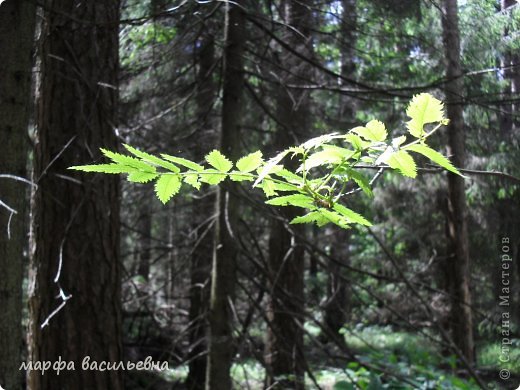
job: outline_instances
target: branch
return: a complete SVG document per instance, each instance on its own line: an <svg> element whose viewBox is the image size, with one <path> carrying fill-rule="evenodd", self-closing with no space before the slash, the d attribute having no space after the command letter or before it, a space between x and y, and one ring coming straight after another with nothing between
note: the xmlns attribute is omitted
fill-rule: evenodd
<svg viewBox="0 0 520 390"><path fill-rule="evenodd" d="M470 175L483 176L495 176L504 178L517 183L520 183L520 178L504 172L494 171L475 170L469 169L457 169L462 173ZM447 172L441 168L417 168L418 172L425 173L432 173L434 174ZM391 167L384 165L377 166L363 165L356 165L357 168L377 170L381 169L386 170L392 169Z"/></svg>

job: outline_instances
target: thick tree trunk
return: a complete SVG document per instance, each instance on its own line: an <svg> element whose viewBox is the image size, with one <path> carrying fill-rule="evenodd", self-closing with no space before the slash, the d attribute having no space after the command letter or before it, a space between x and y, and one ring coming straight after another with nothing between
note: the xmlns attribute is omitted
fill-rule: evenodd
<svg viewBox="0 0 520 390"><path fill-rule="evenodd" d="M104 0L88 2L57 0L47 0L44 9L41 49L41 78L38 97L37 136L34 158L34 177L39 187L33 195L32 257L30 267L29 301L30 305L29 361L72 361L76 370L53 372L28 371L28 383L30 390L91 389L122 389L122 370L99 371L81 369L84 359L100 362L118 362L122 360L121 334L121 309L119 239L119 183L117 177L85 174L72 174L66 167L90 162L99 157L99 147L115 150L118 144L115 133L118 92L118 37L119 1ZM62 301L58 296L61 291L71 298L55 316L49 317Z"/></svg>
<svg viewBox="0 0 520 390"><path fill-rule="evenodd" d="M288 222L298 215L299 211L294 208L285 207L279 210L285 221L273 220L270 227L269 250L269 286L270 294L267 315L269 321L266 345L267 385L276 388L286 388L303 389L305 366L303 351L304 293L304 249L298 243L298 236L304 234L304 228L300 225L288 226ZM309 77L309 66L291 53L282 53L280 57L280 65L288 71L281 76L285 85L280 86L277 96L277 117L280 125L275 136L274 145L276 149L281 150L289 146L302 141L308 136L311 121L310 110L310 100L308 92L297 89L292 89L286 85L302 83L301 78ZM283 39L298 52L310 57L312 53L312 41L309 31L311 15L311 1L302 1L285 0L282 5L284 22L295 28L285 30Z"/></svg>
<svg viewBox="0 0 520 390"><path fill-rule="evenodd" d="M448 173L448 250L449 258L446 264L450 268L451 282L451 306L450 325L452 338L468 362L474 362L473 324L472 320L469 265L470 261L467 226L467 212L464 183L464 179L457 175ZM463 168L465 160L465 145L463 111L463 107L461 103L461 95L463 91L460 51L460 41L458 23L458 15L457 0L444 0L442 21L444 46L446 59L446 79L445 92L447 103L447 115L450 120L448 127L448 155L450 155L455 166Z"/></svg>
<svg viewBox="0 0 520 390"><path fill-rule="evenodd" d="M190 300L189 319L190 323L189 334L190 349L188 355L189 361L189 373L186 381L188 389L195 390L202 390L205 386L205 378L207 366L207 327L210 290L210 281L213 240L214 236L211 217L214 213L216 198L212 189L203 190L198 199L194 199L192 213L193 219L191 235L194 246L191 259L190 272ZM215 85L212 79L212 73L215 63L215 45L213 32L204 27L197 44L198 49L197 60L199 67L197 78L197 115L199 119L200 127L195 134L193 141L194 159L200 161L215 145L215 132L213 128L212 113L216 94Z"/></svg>
<svg viewBox="0 0 520 390"><path fill-rule="evenodd" d="M8 0L0 6L0 62L3 68L0 77L0 174L7 174L25 178L28 146L28 128L33 41L34 35L35 11L34 4L15 0ZM0 385L8 389L21 389L23 376L19 369L20 365L23 340L22 331L22 292L24 261L23 251L27 243L27 235L26 212L28 204L27 199L26 184L7 178L0 178L0 201L18 213L13 214L5 207L0 204L0 268L3 274L0 280L0 305L2 312L0 319Z"/></svg>
<svg viewBox="0 0 520 390"><path fill-rule="evenodd" d="M343 344L344 340L343 336L339 332L347 320L349 307L349 303L348 286L344 278L340 277L343 271L343 266L329 259L328 270L327 302L325 307L324 320L327 332L325 339L330 336L334 337L336 342ZM341 43L340 42L341 58L341 75L347 78L354 78L354 74L356 70L355 55L357 19L356 0L342 0ZM334 257L342 260L345 264L349 264L349 244L351 232L347 231L341 230L336 233L336 241L333 245ZM348 124L352 127L355 123L355 100L342 94L340 97L340 113L339 111L340 122Z"/></svg>
<svg viewBox="0 0 520 390"><path fill-rule="evenodd" d="M232 305L234 300L236 259L237 253L235 238L238 215L238 200L233 183L228 181L217 191L217 199L218 219L216 224L213 254L210 309L209 317L210 323L210 331L208 363L206 375L206 388L213 390L228 390L232 388L230 370L235 349L232 332ZM247 2L239 1L235 3L226 3L225 44L223 63L223 93L221 125L221 149L223 153L234 161L238 158L239 146L240 125L243 103L241 99L244 87L243 76L243 54L245 42L245 15L242 8Z"/></svg>

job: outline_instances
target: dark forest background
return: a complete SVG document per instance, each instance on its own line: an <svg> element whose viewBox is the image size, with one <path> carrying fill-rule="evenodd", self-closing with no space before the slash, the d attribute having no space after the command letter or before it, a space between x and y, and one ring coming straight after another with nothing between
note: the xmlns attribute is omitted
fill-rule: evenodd
<svg viewBox="0 0 520 390"><path fill-rule="evenodd" d="M0 5L0 356L0 385L8 389L54 390L61 389L433 389L516 388L520 382L520 149L520 5L513 0L207 0L95 0L4 0ZM267 156L321 134L345 131L375 118L384 122L394 137L405 132L406 106L413 95L427 91L445 102L450 123L435 135L432 145L464 170L465 180L422 161L417 181L385 171L374 184L374 198L357 192L347 199L348 206L368 217L375 225L348 229L287 224L296 211L265 205L262 192L234 183L182 192L164 206L155 197L153 185L128 183L118 178L70 171L69 166L102 162L100 148L116 150L124 143L152 153L168 153L200 162L215 147L233 159L260 149ZM169 361L169 371L80 370L85 355L96 361ZM53 361L75 361L75 369L59 373L19 369L22 362Z"/></svg>

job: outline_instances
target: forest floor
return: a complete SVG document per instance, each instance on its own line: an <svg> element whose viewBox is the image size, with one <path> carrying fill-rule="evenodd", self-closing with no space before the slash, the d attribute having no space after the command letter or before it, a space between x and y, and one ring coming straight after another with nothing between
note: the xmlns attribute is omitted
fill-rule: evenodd
<svg viewBox="0 0 520 390"><path fill-rule="evenodd" d="M311 389L335 390L420 389L444 390L475 389L479 388L463 367L457 367L454 356L442 356L434 344L423 335L409 332L395 330L389 326L357 326L345 333L346 345L359 361L342 364L331 363L330 356L338 355L332 346L314 350L311 346L310 340L306 340L310 352L309 357L313 367L313 378L306 374L306 388ZM500 347L497 343L487 342L480 345L478 356L478 372L489 389L516 389L520 383L520 348L512 348L509 364L500 365ZM258 361L248 358L233 364L232 375L237 389L263 389L265 371ZM161 381L165 388L184 389L183 382L187 374L187 366L180 366L163 373ZM153 377L149 376L147 380L140 379L141 385L132 386L133 389L146 388L163 389L159 382L149 387ZM499 376L499 369L507 368L511 373L510 381L500 381ZM391 375L384 375L374 370L367 369L365 365L384 366ZM316 336L319 330L307 326L308 336Z"/></svg>

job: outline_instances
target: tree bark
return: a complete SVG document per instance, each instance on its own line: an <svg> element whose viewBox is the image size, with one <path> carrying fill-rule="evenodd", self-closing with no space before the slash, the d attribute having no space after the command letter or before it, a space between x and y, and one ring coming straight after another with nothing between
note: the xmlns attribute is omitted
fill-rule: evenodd
<svg viewBox="0 0 520 390"><path fill-rule="evenodd" d="M467 223L467 212L464 183L464 179L457 175L448 173L448 205L447 236L449 257L446 263L451 277L451 303L450 326L452 339L470 364L474 360L473 320L472 322L469 263L470 264ZM448 128L448 155L452 156L452 161L455 166L463 169L465 160L465 143L463 109L461 95L463 90L460 51L460 38L459 33L457 0L444 0L442 21L443 35L446 63L446 77L445 92L447 104L447 115L450 121Z"/></svg>
<svg viewBox="0 0 520 390"><path fill-rule="evenodd" d="M206 376L206 389L217 390L228 390L232 388L230 370L235 349L232 333L232 306L234 298L237 249L235 240L236 228L236 223L238 219L238 201L234 184L227 181L217 191L217 206L218 218L215 229L215 239L213 249L212 276L209 320L210 324L209 352ZM245 41L245 15L242 8L248 2L238 1L234 3L226 3L225 8L226 15L225 26L225 45L223 59L223 93L221 123L221 149L223 153L234 161L238 158L239 146L240 125L243 103L241 99L244 87L243 56Z"/></svg>
<svg viewBox="0 0 520 390"><path fill-rule="evenodd" d="M34 177L38 187L32 197L33 223L32 227L29 299L30 320L29 329L29 361L72 361L76 370L53 372L28 371L28 385L31 390L88 389L122 389L122 370L97 371L81 369L85 358L99 362L118 362L122 361L119 237L119 179L114 176L83 174L72 174L66 167L90 162L99 157L99 146L113 150L117 148L115 129L117 125L119 2L108 0L89 2L57 0L46 0L44 6L41 48L41 77L37 107L37 136L34 157ZM70 297L63 308L50 318L62 301L60 294Z"/></svg>
<svg viewBox="0 0 520 390"><path fill-rule="evenodd" d="M270 228L268 268L270 297L267 310L268 328L265 357L267 366L267 385L279 389L284 388L303 389L305 366L303 351L304 295L304 251L297 237L305 233L301 225L288 226L288 221L300 214L297 208L283 207L279 211L284 220L272 220ZM280 66L286 70L281 76L283 83L277 92L277 117L279 124L274 141L275 147L280 150L304 140L309 135L310 113L310 97L307 91L289 88L287 84L298 84L310 74L309 66L291 53L280 53ZM285 29L282 39L300 53L312 58L312 39L310 35L311 1L285 0L282 4L284 22L295 29ZM296 161L287 163L295 165Z"/></svg>
<svg viewBox="0 0 520 390"><path fill-rule="evenodd" d="M211 268L213 241L214 234L211 217L214 213L216 198L211 189L202 189L199 197L193 201L192 210L192 216L193 220L191 233L194 246L191 258L190 271L190 300L189 319L190 323L189 334L190 349L188 355L189 361L189 373L186 381L188 389L195 390L202 390L205 386L205 378L207 366L207 352L208 346L207 339ZM215 84L212 79L212 73L215 63L215 45L213 32L205 25L197 42L197 60L199 67L197 77L197 116L200 126L195 134L193 141L194 158L200 161L214 146L215 133L211 116L216 95Z"/></svg>
<svg viewBox="0 0 520 390"><path fill-rule="evenodd" d="M25 178L28 147L28 130L33 40L34 36L35 8L33 3L14 0L7 0L0 8L0 62L3 68L0 74L0 154L0 174L7 174ZM0 178L0 200L18 213L13 215L6 207L0 206L0 268L3 274L0 280L0 305L2 312L0 319L0 379L0 385L8 389L21 389L23 376L19 369L22 360L21 355L23 342L22 329L22 296L23 274L25 261L23 252L27 245L26 236L27 232L26 211L28 207L26 184L7 178Z"/></svg>

